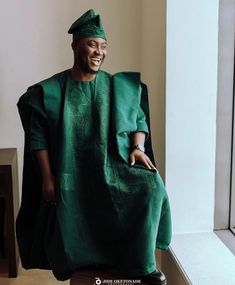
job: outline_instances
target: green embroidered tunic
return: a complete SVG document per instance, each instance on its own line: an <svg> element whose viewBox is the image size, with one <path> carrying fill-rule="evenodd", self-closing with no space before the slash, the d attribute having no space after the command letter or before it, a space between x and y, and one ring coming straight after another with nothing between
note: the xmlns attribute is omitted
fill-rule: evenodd
<svg viewBox="0 0 235 285"><path fill-rule="evenodd" d="M149 133L145 115L141 107L140 95L144 87L131 75L121 73L115 77L102 71L98 73L95 79L89 82L80 82L71 79L69 72L66 71L53 77L59 86L59 92L54 86L50 79L39 84L22 96L18 104L26 136L23 194L21 209L17 219L17 234L23 266L27 268L51 268L57 279L62 280L68 279L73 272L84 266L97 265L110 265L117 272L134 276L150 273L156 269L155 248L166 249L170 243L171 235L171 225L169 204L167 194L160 174L149 170L140 164L130 168L128 161L130 150L130 132L141 131ZM41 179L33 151L38 149L48 149L51 155L51 159L56 179L57 196L57 207L52 207L41 198ZM37 187L35 181L28 182L29 178L26 174L34 168L35 172L33 176L38 177ZM35 191L32 187L37 188L35 196L31 192ZM152 156L150 144L148 155ZM34 217L28 216L31 210ZM146 141L151 143L151 137Z"/></svg>

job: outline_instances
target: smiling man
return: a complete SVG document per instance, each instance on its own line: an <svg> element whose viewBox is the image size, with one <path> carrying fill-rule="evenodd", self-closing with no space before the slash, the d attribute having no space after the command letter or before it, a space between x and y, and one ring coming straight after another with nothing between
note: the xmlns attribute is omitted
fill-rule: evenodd
<svg viewBox="0 0 235 285"><path fill-rule="evenodd" d="M77 70L83 73L84 78L77 78L75 79L86 80L88 81L93 79L98 71L106 56L107 51L106 48L107 44L106 40L99 38L84 38L82 39L73 41L72 46L74 53L74 65L72 69L72 77L76 77Z"/></svg>
<svg viewBox="0 0 235 285"><path fill-rule="evenodd" d="M99 15L95 15L94 10L89 10L71 25L69 33L73 35L72 47L74 55L74 63L72 68L59 73L31 87L20 99L18 105L25 134L25 146L22 203L17 219L17 235L22 262L24 268L38 268L51 269L58 280L68 280L74 272L85 267L107 266L110 270L126 277L136 277L149 284L166 284L166 276L156 267L155 248L167 249L171 239L171 221L168 197L162 180L154 164L149 127L147 88L140 80L140 73L122 72L112 75L99 69L107 54L107 41Z"/></svg>

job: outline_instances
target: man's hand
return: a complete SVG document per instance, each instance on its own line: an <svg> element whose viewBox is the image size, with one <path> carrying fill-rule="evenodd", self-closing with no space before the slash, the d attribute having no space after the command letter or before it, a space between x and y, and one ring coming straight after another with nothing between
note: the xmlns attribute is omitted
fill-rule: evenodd
<svg viewBox="0 0 235 285"><path fill-rule="evenodd" d="M53 176L42 179L44 180L43 181L42 188L43 197L47 202L51 202L51 204L55 204L56 202L56 193L55 184L55 180Z"/></svg>
<svg viewBox="0 0 235 285"><path fill-rule="evenodd" d="M158 171L156 167L153 164L147 155L143 152L137 149L135 149L131 152L130 157L130 165L133 166L135 165L136 161L138 161L140 162L149 169L152 170Z"/></svg>

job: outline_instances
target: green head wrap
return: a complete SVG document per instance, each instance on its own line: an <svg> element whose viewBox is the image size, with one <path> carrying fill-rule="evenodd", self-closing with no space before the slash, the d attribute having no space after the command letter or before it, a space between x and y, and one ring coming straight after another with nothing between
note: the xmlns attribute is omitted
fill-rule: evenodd
<svg viewBox="0 0 235 285"><path fill-rule="evenodd" d="M95 14L94 10L90 9L80 17L73 23L68 31L68 33L73 34L73 40L78 40L82 38L88 38L90 37L106 39L105 33L103 29L102 23L100 17L100 15L95 15Z"/></svg>

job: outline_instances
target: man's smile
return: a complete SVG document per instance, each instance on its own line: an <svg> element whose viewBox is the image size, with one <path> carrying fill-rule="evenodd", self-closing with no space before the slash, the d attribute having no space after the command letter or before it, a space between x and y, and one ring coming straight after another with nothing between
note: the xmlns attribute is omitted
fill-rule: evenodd
<svg viewBox="0 0 235 285"><path fill-rule="evenodd" d="M101 64L102 60L100 57L91 57L90 60L94 65L99 66Z"/></svg>

